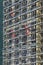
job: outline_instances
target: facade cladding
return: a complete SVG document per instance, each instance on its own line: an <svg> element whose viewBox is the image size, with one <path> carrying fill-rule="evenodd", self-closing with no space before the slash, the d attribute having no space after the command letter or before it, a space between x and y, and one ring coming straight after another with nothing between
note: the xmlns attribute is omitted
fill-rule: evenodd
<svg viewBox="0 0 43 65"><path fill-rule="evenodd" d="M43 0L4 0L3 3L3 65L43 65Z"/></svg>

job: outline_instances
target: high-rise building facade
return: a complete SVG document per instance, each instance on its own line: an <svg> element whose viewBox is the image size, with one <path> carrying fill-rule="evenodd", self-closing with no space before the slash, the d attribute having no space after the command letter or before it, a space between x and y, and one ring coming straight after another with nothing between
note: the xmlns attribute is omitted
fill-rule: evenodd
<svg viewBox="0 0 43 65"><path fill-rule="evenodd" d="M4 0L3 3L3 65L43 65L43 0Z"/></svg>

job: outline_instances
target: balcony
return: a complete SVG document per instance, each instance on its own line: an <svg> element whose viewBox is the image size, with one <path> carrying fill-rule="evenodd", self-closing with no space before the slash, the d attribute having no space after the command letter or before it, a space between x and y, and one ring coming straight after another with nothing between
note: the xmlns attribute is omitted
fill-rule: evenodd
<svg viewBox="0 0 43 65"><path fill-rule="evenodd" d="M21 29L20 32L20 34L25 35L26 34L26 30L25 29Z"/></svg>
<svg viewBox="0 0 43 65"><path fill-rule="evenodd" d="M6 7L11 5L12 3L12 1L10 0L9 1L5 1L3 6Z"/></svg>
<svg viewBox="0 0 43 65"><path fill-rule="evenodd" d="M21 22L20 21L20 17L16 17L15 19L15 23Z"/></svg>
<svg viewBox="0 0 43 65"><path fill-rule="evenodd" d="M27 54L27 50L22 50L21 53L22 56L26 56Z"/></svg>
<svg viewBox="0 0 43 65"><path fill-rule="evenodd" d="M5 10L4 8L4 13L8 13L8 8L6 8Z"/></svg>
<svg viewBox="0 0 43 65"><path fill-rule="evenodd" d="M19 60L17 59L15 59L14 62L15 65L19 64Z"/></svg>
<svg viewBox="0 0 43 65"><path fill-rule="evenodd" d="M18 44L19 43L19 39L17 37L15 40L15 44Z"/></svg>
<svg viewBox="0 0 43 65"><path fill-rule="evenodd" d="M8 12L11 12L12 11L12 7L9 7L8 10Z"/></svg>
<svg viewBox="0 0 43 65"><path fill-rule="evenodd" d="M31 12L31 17L36 17L36 11L35 10Z"/></svg>
<svg viewBox="0 0 43 65"><path fill-rule="evenodd" d="M31 33L31 37L32 41L34 39L36 39L36 33L32 34Z"/></svg>
<svg viewBox="0 0 43 65"><path fill-rule="evenodd" d="M9 20L8 25L12 25L12 20Z"/></svg>
<svg viewBox="0 0 43 65"><path fill-rule="evenodd" d="M36 3L35 3L31 5L31 10L35 8L36 8Z"/></svg>
<svg viewBox="0 0 43 65"><path fill-rule="evenodd" d="M23 36L22 38L22 42L26 42L27 40L27 36Z"/></svg>
<svg viewBox="0 0 43 65"><path fill-rule="evenodd" d="M25 6L22 10L22 13L27 12L27 8Z"/></svg>
<svg viewBox="0 0 43 65"><path fill-rule="evenodd" d="M11 59L11 53L8 54L8 59Z"/></svg>
<svg viewBox="0 0 43 65"><path fill-rule="evenodd" d="M18 58L19 56L19 50L17 51L16 49L14 53L15 58Z"/></svg>
<svg viewBox="0 0 43 65"><path fill-rule="evenodd" d="M15 17L16 16L20 15L20 11L16 11L15 13Z"/></svg>
<svg viewBox="0 0 43 65"><path fill-rule="evenodd" d="M4 16L4 21L9 19L9 16L7 15Z"/></svg>
<svg viewBox="0 0 43 65"><path fill-rule="evenodd" d="M21 59L22 64L25 63L26 63L26 58L25 57Z"/></svg>
<svg viewBox="0 0 43 65"><path fill-rule="evenodd" d="M25 0L22 1L22 6L23 6L27 5L27 1Z"/></svg>
<svg viewBox="0 0 43 65"><path fill-rule="evenodd" d="M15 12L13 12L9 14L9 18L11 18L15 17Z"/></svg>
<svg viewBox="0 0 43 65"><path fill-rule="evenodd" d="M21 3L15 5L15 10L20 8L20 4Z"/></svg>
<svg viewBox="0 0 43 65"><path fill-rule="evenodd" d="M22 15L22 20L28 19L27 18L27 14L23 14L25 15Z"/></svg>
<svg viewBox="0 0 43 65"><path fill-rule="evenodd" d="M36 54L36 48L32 48L31 51L32 56L34 54Z"/></svg>
<svg viewBox="0 0 43 65"><path fill-rule="evenodd" d="M9 40L8 45L8 46L12 45L12 40Z"/></svg>

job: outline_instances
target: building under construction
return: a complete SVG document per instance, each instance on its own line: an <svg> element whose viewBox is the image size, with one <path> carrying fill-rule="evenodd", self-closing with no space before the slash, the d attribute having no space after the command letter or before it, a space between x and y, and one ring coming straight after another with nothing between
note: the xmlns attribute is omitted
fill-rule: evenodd
<svg viewBox="0 0 43 65"><path fill-rule="evenodd" d="M4 0L3 3L3 65L43 65L43 0Z"/></svg>

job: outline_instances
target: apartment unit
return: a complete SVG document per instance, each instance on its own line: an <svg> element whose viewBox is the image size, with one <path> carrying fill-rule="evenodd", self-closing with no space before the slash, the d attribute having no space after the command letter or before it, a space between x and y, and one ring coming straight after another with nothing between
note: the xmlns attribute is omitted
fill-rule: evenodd
<svg viewBox="0 0 43 65"><path fill-rule="evenodd" d="M43 65L43 0L4 0L3 3L3 65Z"/></svg>

